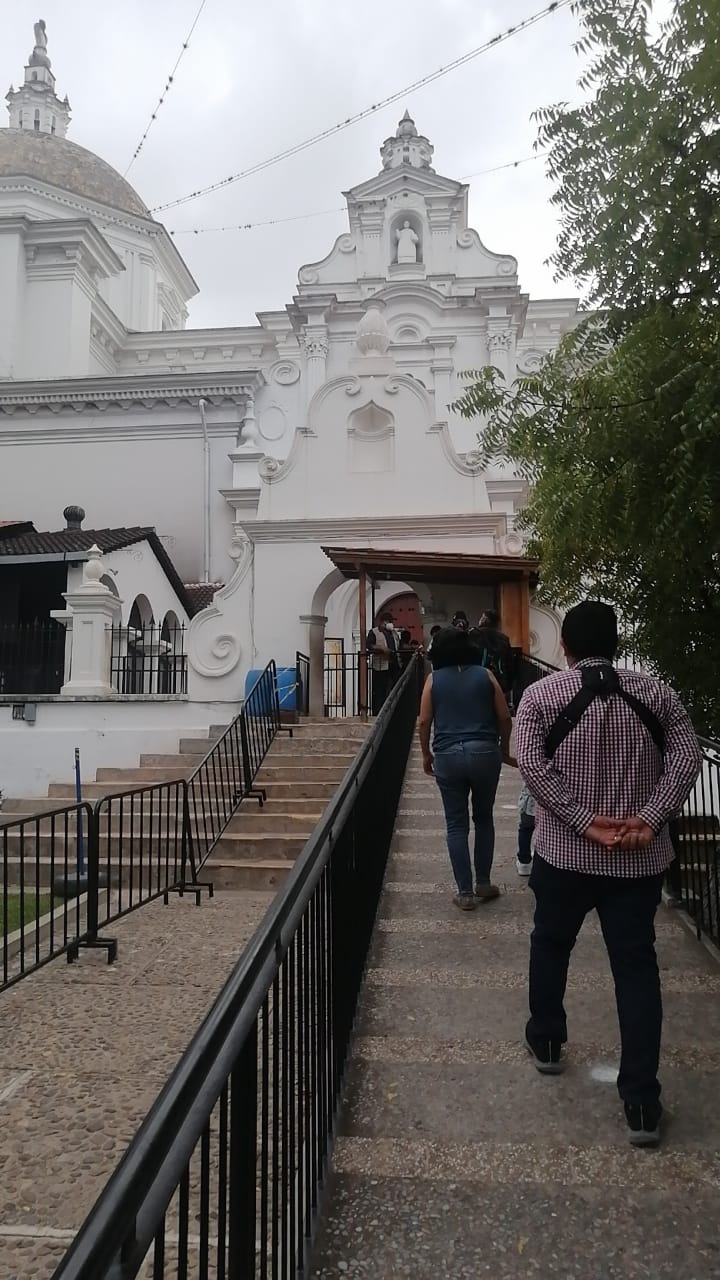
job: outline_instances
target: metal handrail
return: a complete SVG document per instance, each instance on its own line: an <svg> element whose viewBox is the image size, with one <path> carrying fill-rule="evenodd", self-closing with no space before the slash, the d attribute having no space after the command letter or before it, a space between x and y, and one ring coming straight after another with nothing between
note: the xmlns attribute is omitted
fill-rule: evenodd
<svg viewBox="0 0 720 1280"><path fill-rule="evenodd" d="M268 999L299 928L353 813L396 716L402 729L400 711L412 712L407 725L414 724L416 703L410 687L416 676L411 663L392 693L324 815L218 997L143 1123L52 1280L127 1280L136 1275L162 1223L171 1198L188 1168L188 1163L230 1078L235 1082L247 1045L257 1054L257 1020ZM390 758L397 774L395 811L400 792L405 759L393 749ZM332 1076L333 1103L337 1102L340 1080ZM255 1116L256 1096L241 1100ZM249 1151L250 1168L254 1169L256 1156L254 1140ZM348 1045L340 1043L340 1074Z"/></svg>

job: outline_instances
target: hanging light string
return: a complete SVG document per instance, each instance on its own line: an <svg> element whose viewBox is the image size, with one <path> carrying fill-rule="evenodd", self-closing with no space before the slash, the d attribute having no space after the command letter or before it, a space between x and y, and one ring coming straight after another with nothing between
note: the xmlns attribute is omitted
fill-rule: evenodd
<svg viewBox="0 0 720 1280"><path fill-rule="evenodd" d="M157 213L178 207L203 196L211 194L247 177L254 175L278 164L284 160L301 153L398 101L431 84L486 52L535 25L545 18L569 6L573 0L553 0L545 8L514 25L474 49L348 118L244 170L169 202L154 207L150 212Z"/></svg>
<svg viewBox="0 0 720 1280"><path fill-rule="evenodd" d="M167 80L146 128L125 171L123 176L126 176L143 149L144 144L169 91L173 84L179 66L188 48L190 40L199 21L206 4L208 0L201 0L200 4L191 27L186 36L175 64Z"/></svg>
<svg viewBox="0 0 720 1280"><path fill-rule="evenodd" d="M337 206L333 208L302 214L247 223L208 227L175 229L168 231L171 236L184 235L195 235L233 231L246 231L260 228L313 219L334 214L346 212L346 206ZM460 181L466 181L470 179L491 174L510 169L516 169L520 166L541 158L541 153L536 154L466 175Z"/></svg>

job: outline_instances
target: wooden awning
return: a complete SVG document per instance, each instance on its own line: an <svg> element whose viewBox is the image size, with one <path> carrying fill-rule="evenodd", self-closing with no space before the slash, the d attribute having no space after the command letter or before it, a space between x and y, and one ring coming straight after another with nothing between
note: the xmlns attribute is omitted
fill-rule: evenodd
<svg viewBox="0 0 720 1280"><path fill-rule="evenodd" d="M492 585L525 579L533 586L537 583L539 575L539 560L532 558L515 556L487 555L458 552L446 552L360 547L322 547L323 552L347 579L357 579L362 573L374 581L423 582L458 585Z"/></svg>

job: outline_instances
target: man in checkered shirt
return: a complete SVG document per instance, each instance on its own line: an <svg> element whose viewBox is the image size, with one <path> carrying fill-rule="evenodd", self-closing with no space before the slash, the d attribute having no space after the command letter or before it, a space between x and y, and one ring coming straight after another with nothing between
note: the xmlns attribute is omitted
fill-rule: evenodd
<svg viewBox="0 0 720 1280"><path fill-rule="evenodd" d="M611 665L617 650L617 619L612 607L590 600L570 610L563 621L562 642L569 668L531 685L521 699L516 718L516 753L519 769L537 804L534 862L529 884L537 898L530 961L530 1015L525 1041L539 1071L554 1075L562 1070L561 1046L568 1040L564 1000L570 954L587 913L597 909L614 976L622 1049L618 1085L633 1145L657 1145L662 1112L658 1072L662 1016L660 982L655 950L654 919L665 873L674 857L667 821L680 810L697 777L702 759L690 718L673 690L654 677L627 670L617 672L620 688L640 703L641 716L617 691L596 695L553 751L545 739L586 681L612 691L615 678ZM582 674L589 667L605 667L603 671Z"/></svg>

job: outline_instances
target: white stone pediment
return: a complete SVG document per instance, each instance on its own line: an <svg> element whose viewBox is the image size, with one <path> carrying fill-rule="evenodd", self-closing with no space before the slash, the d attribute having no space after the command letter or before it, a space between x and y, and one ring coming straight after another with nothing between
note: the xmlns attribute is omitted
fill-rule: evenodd
<svg viewBox="0 0 720 1280"><path fill-rule="evenodd" d="M374 198L383 201L394 194L408 191L408 175L404 169L389 169L343 193L350 206ZM412 169L412 193L434 197L443 196L454 202L459 196L464 202L468 189L467 185L459 181L446 178L428 169Z"/></svg>

